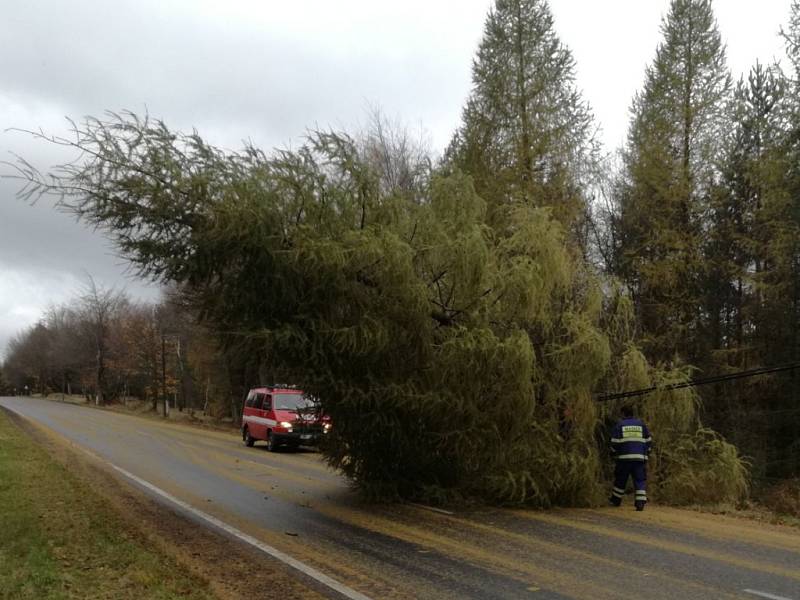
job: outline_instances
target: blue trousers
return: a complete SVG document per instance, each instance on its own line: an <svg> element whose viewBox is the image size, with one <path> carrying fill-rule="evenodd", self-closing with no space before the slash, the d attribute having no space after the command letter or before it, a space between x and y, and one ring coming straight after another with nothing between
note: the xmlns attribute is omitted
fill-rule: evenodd
<svg viewBox="0 0 800 600"><path fill-rule="evenodd" d="M617 504L622 500L629 477L632 477L635 489L635 500L638 502L647 502L646 489L646 462L634 460L616 460L612 497Z"/></svg>

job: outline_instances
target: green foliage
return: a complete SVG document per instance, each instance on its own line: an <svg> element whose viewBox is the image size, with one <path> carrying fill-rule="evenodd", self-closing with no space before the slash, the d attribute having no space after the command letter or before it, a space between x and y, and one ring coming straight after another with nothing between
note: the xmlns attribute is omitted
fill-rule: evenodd
<svg viewBox="0 0 800 600"><path fill-rule="evenodd" d="M779 207L784 205L784 173L789 170L781 145L782 130L786 123L781 106L787 87L774 68L765 68L757 64L746 79L739 82L734 96L732 129L728 139L722 175L723 186L712 196L708 216L708 233L704 246L704 301L706 316L703 331L703 350L696 364L705 372L716 373L790 362L792 357L786 354L792 321L780 307L781 318L774 313L777 306L785 307L790 296L774 287L776 265L783 261L772 250L777 239L788 239L779 233L790 221ZM772 378L762 377L734 386L704 390L704 410L708 423L722 432L753 460L755 477L762 477L769 469L767 448L786 446L770 423L769 411L790 400ZM788 281L785 270L777 279Z"/></svg>
<svg viewBox="0 0 800 600"><path fill-rule="evenodd" d="M544 208L521 207L510 213L515 227L499 238L486 223L486 204L475 192L470 178L458 173L431 179L423 197L384 185L348 136L316 133L301 150L266 157L255 149L225 156L193 136L183 137L145 120L119 118L108 122L90 120L78 139L96 157L44 185L68 194L62 205L105 227L144 274L182 284L188 299L231 351L264 365L275 379L291 380L321 398L336 424L325 456L371 494L408 496L474 494L499 502L586 503L594 495L599 469L594 437L597 414L590 391L609 363L609 345L598 327L602 306L599 284L568 247L562 228ZM171 172L150 162L158 154ZM545 465L561 464L557 478Z"/></svg>
<svg viewBox="0 0 800 600"><path fill-rule="evenodd" d="M703 217L718 179L717 166L726 129L726 109L731 80L725 64L725 52L709 0L673 0L662 25L663 41L659 46L653 64L647 68L643 90L634 98L627 146L623 154L624 169L616 190L618 212L614 227L618 245L613 263L616 273L628 286L636 302L644 347L649 357L661 361L671 360L679 347L687 350L683 358L694 361L698 354L696 346L701 292Z"/></svg>
<svg viewBox="0 0 800 600"><path fill-rule="evenodd" d="M680 505L695 504L738 503L745 498L748 492L748 465L739 455L736 447L726 442L714 431L705 428L701 428L692 434L681 434L660 452L660 476L655 486L654 497L667 499L670 503Z"/></svg>
<svg viewBox="0 0 800 600"><path fill-rule="evenodd" d="M601 415L591 394L616 362L611 348L626 347L614 385L635 385L640 378L666 382L677 374L654 375L630 341L630 302L619 294L612 310L604 300L600 283L570 246L562 226L543 208L520 206L509 212L511 226L500 236L487 224L486 204L475 192L471 178L459 173L432 178L423 191L389 187L347 135L315 133L301 149L268 157L253 148L227 156L193 136L168 133L162 123L120 118L106 122L90 120L78 136L93 158L50 181L38 180L39 189L66 192L62 205L103 226L144 274L180 284L186 300L220 338L229 355L265 368L273 380L290 380L321 399L336 425L324 451L329 462L349 476L368 496L441 500L456 496L476 496L492 502L539 505L595 503L601 496L601 458L597 438ZM681 434L691 430L694 404L672 394L646 405L654 427ZM173 171L168 180L139 161L160 153ZM173 244L174 231L182 232L181 243ZM119 152L128 143L141 146Z"/></svg>
<svg viewBox="0 0 800 600"><path fill-rule="evenodd" d="M695 357L683 353L706 373L721 373L760 366L800 362L800 268L800 220L797 200L798 128L797 74L798 4L794 1L788 29L784 34L792 73L783 72L775 65L765 67L757 63L736 88L730 112L732 119L721 164L721 184L709 194L708 208L703 223L702 310ZM704 390L704 420L733 442L752 459L754 479L762 480L796 475L800 470L800 458L793 444L800 434L800 414L796 410L800 389L797 376L788 374L744 381L739 385L718 386Z"/></svg>
<svg viewBox="0 0 800 600"><path fill-rule="evenodd" d="M570 51L557 38L550 9L546 0L498 0L488 15L482 40L473 63L473 91L463 110L463 123L446 153L449 164L472 175L476 189L489 205L489 224L500 230L509 225L510 213L518 205L552 207L554 218L570 229L586 210L584 187L589 180L597 153L593 132L592 114L575 85L575 63Z"/></svg>
<svg viewBox="0 0 800 600"><path fill-rule="evenodd" d="M617 212L611 228L615 249L608 267L623 281L634 303L638 340L647 359L663 367L653 380L689 377L686 370L672 367L691 364L698 372L708 375L800 361L796 340L800 315L797 291L798 221L791 173L796 173L791 157L797 138L792 132L793 83L774 67L755 66L746 80L740 81L732 96L724 49L709 0L673 0L662 25L663 41L646 73L644 87L634 100L628 142L623 154L623 168L615 189ZM722 433L753 460L756 476L790 471L798 465L787 448L800 430L792 410L800 389L786 377L760 378L733 384L703 387L703 402L688 396L667 402L656 393L648 403L675 413L650 416L668 422L700 412L704 422ZM795 2L787 38L790 58L797 55L797 6ZM690 438L673 439L673 444L704 446L693 433Z"/></svg>
<svg viewBox="0 0 800 600"><path fill-rule="evenodd" d="M692 504L734 502L742 499L747 492L750 465L739 456L736 447L725 441L716 433L702 425L699 418L700 403L696 388L662 389L667 386L687 381L691 376L693 369L678 365L652 365L633 342L634 306L628 297L618 289L609 296L605 317L605 325L615 353L605 383L608 389L630 390L657 387L656 391L635 400L618 400L604 404L601 419L610 425L618 416L623 403L633 403L636 413L644 419L653 433L655 442L648 466L649 494L657 501L670 504ZM716 485L717 480L724 481L724 485Z"/></svg>

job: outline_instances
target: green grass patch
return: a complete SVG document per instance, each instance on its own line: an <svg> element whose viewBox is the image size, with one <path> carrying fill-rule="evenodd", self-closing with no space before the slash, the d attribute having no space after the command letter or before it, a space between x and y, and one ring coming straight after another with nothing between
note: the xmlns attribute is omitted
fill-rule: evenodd
<svg viewBox="0 0 800 600"><path fill-rule="evenodd" d="M214 599L207 583L194 577L168 557L146 545L139 535L126 528L121 518L102 498L55 461L28 436L13 425L5 413L0 410L0 598L4 600L45 599L184 599Z"/></svg>

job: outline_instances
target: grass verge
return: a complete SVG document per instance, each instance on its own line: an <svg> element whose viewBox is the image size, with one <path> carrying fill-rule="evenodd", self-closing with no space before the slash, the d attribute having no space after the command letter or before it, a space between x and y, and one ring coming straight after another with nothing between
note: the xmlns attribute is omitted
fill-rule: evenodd
<svg viewBox="0 0 800 600"><path fill-rule="evenodd" d="M0 598L9 600L40 599L175 599L179 598L200 599L215 598L207 582L191 574L168 557L148 547L137 533L129 530L117 514L97 493L86 487L60 464L52 459L0 411Z"/></svg>

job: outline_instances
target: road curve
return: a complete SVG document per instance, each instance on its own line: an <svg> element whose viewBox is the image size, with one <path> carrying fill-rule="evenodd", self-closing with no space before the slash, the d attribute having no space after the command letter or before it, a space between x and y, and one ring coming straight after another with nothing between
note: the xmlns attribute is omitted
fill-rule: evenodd
<svg viewBox="0 0 800 600"><path fill-rule="evenodd" d="M234 434L197 429L109 411L38 399L0 397L0 405L53 431L151 486L134 483L164 503L163 495L152 494L155 488L315 570L370 599L491 599L630 598L661 599L756 598L800 600L800 530L732 518L654 506L638 514L629 505L619 509L534 511L512 510L480 510L450 515L412 505L364 505L341 477L329 470L315 453L268 453L263 447L245 448Z"/></svg>

